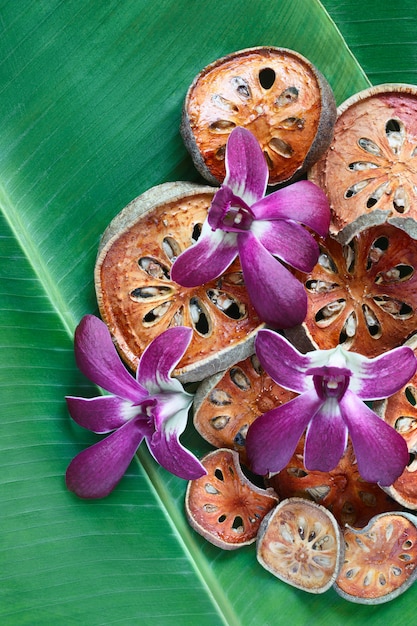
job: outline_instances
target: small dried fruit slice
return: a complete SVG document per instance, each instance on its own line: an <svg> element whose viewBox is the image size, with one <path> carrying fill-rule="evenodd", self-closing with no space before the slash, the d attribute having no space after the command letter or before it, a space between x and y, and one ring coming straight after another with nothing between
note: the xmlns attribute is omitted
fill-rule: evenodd
<svg viewBox="0 0 417 626"><path fill-rule="evenodd" d="M334 517L328 510L319 505L300 498L291 498L281 502L262 522L257 541L257 557L262 566L283 581L305 591L318 594L327 591L336 580L343 558L342 534Z"/></svg>
<svg viewBox="0 0 417 626"><path fill-rule="evenodd" d="M372 357L401 344L417 330L417 243L404 230L386 222L375 226L357 228L355 236L346 243L341 243L343 230L338 238L330 236L324 242L319 242L321 252L318 262L310 274L297 276L305 283L308 300L308 311L304 324L285 333L296 345L302 345L304 331L310 341L310 348L329 349L341 344L347 349Z"/></svg>
<svg viewBox="0 0 417 626"><path fill-rule="evenodd" d="M385 491L400 504L405 507L412 510L417 510L417 373L400 391L378 404L375 409L387 423L393 427L403 436L407 443L410 457L409 463L399 478L390 487L384 487Z"/></svg>
<svg viewBox="0 0 417 626"><path fill-rule="evenodd" d="M267 479L267 484L273 487L280 499L295 497L301 497L315 502L325 507L331 512L342 527L347 524L359 527L365 526L374 515L384 512L398 510L398 504L393 500L376 484L364 481L360 475L350 439L345 453L337 466L331 472L307 471L304 465L304 436L300 441L290 462L283 470Z"/></svg>
<svg viewBox="0 0 417 626"><path fill-rule="evenodd" d="M401 594L414 582L417 576L417 518L411 514L404 512L394 512L376 515L365 528L360 530L348 527L344 530L345 550L345 556L343 564L335 584L335 590L344 598L353 602L365 604L377 604L389 601Z"/></svg>
<svg viewBox="0 0 417 626"><path fill-rule="evenodd" d="M227 371L219 373L205 380L197 390L194 401L194 425L203 438L218 448L226 447L238 451L242 463L247 464L245 444L248 428L258 416L279 405L292 399L296 394L280 387L261 367L255 354L231 366Z"/></svg>
<svg viewBox="0 0 417 626"><path fill-rule="evenodd" d="M416 217L417 183L417 87L413 85L397 84L385 84L369 88L356 94L340 105L332 142L328 150L312 168L309 177L325 191L330 201L332 216L331 232L336 232L359 216L377 209L387 211L390 216L403 217Z"/></svg>
<svg viewBox="0 0 417 626"><path fill-rule="evenodd" d="M232 550L254 542L261 522L265 515L276 506L278 500L272 490L264 490L257 487L250 482L240 469L238 452L226 449L219 449L208 454L201 461L207 471L207 475L188 483L185 502L187 518L191 526L207 540L217 546L226 550Z"/></svg>
<svg viewBox="0 0 417 626"><path fill-rule="evenodd" d="M306 58L291 50L272 47L257 47L238 51L221 58L207 66L196 76L187 93L184 105L181 132L196 167L205 178L213 183L222 182L225 175L225 148L229 134L237 126L245 127L256 136L265 155L270 173L269 184L273 185L287 181L304 172L313 164L329 145L336 116L336 108L333 94L325 78Z"/></svg>
<svg viewBox="0 0 417 626"><path fill-rule="evenodd" d="M217 280L195 288L184 288L170 279L170 268L175 258L198 238L215 190L209 187L187 183L166 183L151 189L131 202L111 223L103 236L95 268L95 282L100 313L107 325L123 358L132 369L136 368L142 352L152 339L171 326L187 325L194 330L190 346L174 372L183 382L200 380L251 354L257 329L262 325L251 304L243 280L240 264L237 259Z"/></svg>

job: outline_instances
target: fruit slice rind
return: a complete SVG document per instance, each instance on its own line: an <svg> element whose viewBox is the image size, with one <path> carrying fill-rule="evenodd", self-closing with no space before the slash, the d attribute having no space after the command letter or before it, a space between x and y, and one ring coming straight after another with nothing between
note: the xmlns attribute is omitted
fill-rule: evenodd
<svg viewBox="0 0 417 626"><path fill-rule="evenodd" d="M333 515L323 506L301 498L294 497L281 501L276 508L267 515L262 522L257 539L257 560L269 572L284 582L309 593L320 594L325 592L333 586L342 565L344 554L344 548L342 531Z"/></svg>
<svg viewBox="0 0 417 626"><path fill-rule="evenodd" d="M110 223L102 238L95 266L95 280L97 299L101 316L109 328L119 353L130 368L135 371L142 352L152 339L171 325L190 325L194 331L190 346L173 373L184 383L198 381L228 366L252 353L257 329L263 325L255 313L242 280L240 264L237 258L221 277L197 288L184 288L170 279L170 270L174 257L196 240L216 189L206 185L184 182L162 183L130 202ZM229 302L234 303L235 310L230 314L209 296L220 289L224 291Z"/></svg>
<svg viewBox="0 0 417 626"><path fill-rule="evenodd" d="M371 519L364 529L356 529L347 525L344 534L346 547L345 552L345 559L334 586L335 591L344 599L354 603L372 605L385 603L394 599L406 591L417 579L417 517L411 513L399 511L382 513ZM349 537L353 544L353 548L362 559L349 559L350 550L349 543ZM362 585L353 586L355 578L360 578ZM401 532L401 536L396 536L395 523ZM363 561L369 562L368 569L363 565ZM414 547L414 557L409 554ZM381 554L385 547L387 554ZM398 585L401 576L403 582ZM391 591L383 592L391 587ZM364 591L359 593L359 589Z"/></svg>
<svg viewBox="0 0 417 626"><path fill-rule="evenodd" d="M201 460L207 471L207 475L195 480L188 482L185 498L185 508L187 519L191 527L208 541L214 545L224 550L234 550L255 542L259 527L263 518L279 501L272 489L262 489L253 484L245 475L241 469L238 452L232 450L219 448L205 455Z"/></svg>
<svg viewBox="0 0 417 626"><path fill-rule="evenodd" d="M332 90L326 79L310 61L297 52L289 49L270 46L260 46L236 51L216 60L201 70L191 83L185 98L180 130L185 144L191 155L196 168L204 178L213 184L222 182L224 175L224 165L214 155L214 147L204 148L204 140L199 136L207 133L206 127L216 122L211 116L210 106L216 97L226 109L225 118L229 114L233 119L222 123L224 128L219 129L221 135L226 136L235 126L245 126L257 136L262 148L282 161L271 170L269 185L275 185L294 180L307 171L326 149L330 142L336 115L336 105ZM297 112L292 111L295 105L291 101L291 97L284 101L282 120L277 118L275 126L272 121L267 131L268 122L262 121L266 108L272 117L277 117L277 110L267 106L267 97L274 92L275 85L264 87L260 78L263 70L279 77L280 70L288 79L287 90L291 88L292 73L304 87L303 80L297 75L305 72L309 88L305 92L311 100L306 101L307 109L297 106ZM248 80L255 81L254 74L260 62L266 66L258 71L259 82L248 83L251 96L242 99L229 92L233 80L245 80L240 75L252 77ZM291 137L297 129L297 119L300 123L299 133L305 137L306 145L291 152L292 146L280 137ZM296 114L310 115L315 121L319 108L315 131ZM234 72L231 79L220 78L216 73L225 72L233 68ZM193 103L196 91L208 90L204 98L201 94L198 106ZM253 107L242 114L239 109L247 107L253 96ZM314 88L318 93L319 104L311 98ZM279 82L280 92L285 93L284 85ZM254 65L252 75L249 70L250 62ZM275 140L276 149L269 148ZM265 132L269 140L262 140ZM284 158L285 149L291 150ZM213 146L218 144L213 136ZM284 152L279 157L281 148Z"/></svg>

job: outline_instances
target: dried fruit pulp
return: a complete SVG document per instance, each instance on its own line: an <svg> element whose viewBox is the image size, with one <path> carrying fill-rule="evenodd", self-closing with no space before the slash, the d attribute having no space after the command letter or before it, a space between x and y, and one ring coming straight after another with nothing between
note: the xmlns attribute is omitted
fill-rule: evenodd
<svg viewBox="0 0 417 626"><path fill-rule="evenodd" d="M228 550L235 549L255 541L259 526L263 518L277 503L277 499L275 495L253 485L242 473L237 452L224 449L220 449L206 455L201 461L207 471L207 475L188 483L186 498L186 511L188 520L191 526L213 544Z"/></svg>
<svg viewBox="0 0 417 626"><path fill-rule="evenodd" d="M417 396L417 375L415 375L404 388L386 400L379 404L378 412L386 422L396 429L406 440L410 456L410 461L402 474L391 486L384 488L387 493L404 507L413 510L417 510Z"/></svg>
<svg viewBox="0 0 417 626"><path fill-rule="evenodd" d="M415 580L417 573L417 519L403 513L387 513L378 516L369 522L367 527L359 531L352 528L347 528L344 533L345 545L345 559L341 570L336 582L336 590L347 599L361 603L375 603L388 601L403 591Z"/></svg>
<svg viewBox="0 0 417 626"><path fill-rule="evenodd" d="M373 516L382 512L398 510L398 504L393 500L376 484L364 481L359 473L350 438L344 455L336 467L329 472L309 471L305 469L303 453L304 441L304 436L300 441L291 460L283 470L267 480L267 484L273 487L280 498L301 497L311 500L327 508L334 516L342 528L346 524L358 527L364 527Z"/></svg>
<svg viewBox="0 0 417 626"><path fill-rule="evenodd" d="M281 502L276 508L262 523L257 542L257 558L266 569L282 580L296 587L312 593L323 593L333 584L339 571L343 552L340 529L330 512L317 504L298 498L292 498Z"/></svg>
<svg viewBox="0 0 417 626"><path fill-rule="evenodd" d="M303 326L314 346L320 349L329 349L341 344L346 348L369 357L376 356L403 343L417 328L416 312L417 308L417 244L406 232L390 224L385 223L377 226L361 229L349 244L343 245L331 235L320 245L321 251L318 263L308 275L298 276L305 283L308 299L308 312ZM298 343L299 328L296 332L290 330L287 335Z"/></svg>
<svg viewBox="0 0 417 626"><path fill-rule="evenodd" d="M341 105L334 129L334 136L329 149L313 167L309 175L310 179L323 188L329 199L333 216L331 231L336 232L355 219L376 209L386 210L390 215L400 217L405 216L416 217L417 183L417 92L416 86L392 84L373 87L357 94Z"/></svg>
<svg viewBox="0 0 417 626"><path fill-rule="evenodd" d="M212 181L222 181L225 175L225 148L228 136L235 127L242 126L251 131L258 140L265 155L270 171L269 184L275 184L288 180L296 174L306 170L328 146L336 113L333 95L326 81L307 59L290 50L267 47L260 47L237 52L220 59L208 66L196 77L187 94L181 131L187 146L194 157L198 169Z"/></svg>
<svg viewBox="0 0 417 626"><path fill-rule="evenodd" d="M245 448L247 430L252 422L261 414L293 398L295 394L281 387L271 379L269 375L262 369L256 356L253 355L237 363L227 370L203 382L197 390L194 403L194 425L197 430L208 442L217 447L227 447L238 451L242 463L247 464Z"/></svg>
<svg viewBox="0 0 417 626"><path fill-rule="evenodd" d="M219 279L195 288L184 288L170 279L170 268L173 260L198 237L214 192L199 192L197 185L192 194L187 186L184 196L172 200L168 184L167 201L161 201L167 188L162 186L158 204L152 205L120 229L111 227L115 232L101 251L96 266L96 289L101 315L108 326L124 359L134 370L144 349L154 337L173 325L188 325L194 330L191 344L174 373L181 376L183 381L200 380L245 356L253 350L253 340L257 329L262 325L249 300L243 281L239 261L235 261ZM127 212L136 213L135 202Z"/></svg>

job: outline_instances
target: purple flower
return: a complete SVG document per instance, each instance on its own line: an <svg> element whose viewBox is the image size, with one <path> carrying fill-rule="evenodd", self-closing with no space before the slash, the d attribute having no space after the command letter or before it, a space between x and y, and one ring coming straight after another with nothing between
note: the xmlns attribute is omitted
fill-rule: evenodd
<svg viewBox="0 0 417 626"><path fill-rule="evenodd" d="M100 498L109 494L123 476L143 439L157 462L170 472L185 479L195 479L205 474L205 470L197 458L180 444L178 437L186 427L188 411L194 397L184 391L180 382L169 375L182 357L191 340L192 330L184 327L173 327L158 336L144 351L138 366L136 379L130 375L118 356L107 327L101 320L92 315L87 315L81 321L75 332L75 356L79 369L96 384L112 394L89 399L74 397L66 397L70 414L79 425L99 434L112 433L76 456L67 468L66 481L69 489L84 498Z"/></svg>
<svg viewBox="0 0 417 626"><path fill-rule="evenodd" d="M254 307L261 319L272 326L279 328L287 328L299 324L304 320L307 310L307 299L304 287L280 261L304 272L310 272L318 260L319 248L313 237L302 225L307 226L322 236L327 235L330 219L330 213L328 201L323 191L310 181L300 181L265 196L268 178L268 168L262 151L255 137L246 129L238 127L230 133L226 148L226 174L223 184L214 197L198 241L178 256L171 269L171 278L184 287L195 287L219 277L239 254L246 287Z"/></svg>
<svg viewBox="0 0 417 626"><path fill-rule="evenodd" d="M246 441L247 454L253 471L262 475L281 471L289 462L301 437L306 429L304 463L307 470L330 471L337 465L346 448L348 433L352 442L361 476L364 480L386 486L391 484L403 471L409 460L407 445L403 437L374 413L364 402L388 397L403 387L416 371L417 361L411 348L405 346L396 348L372 359L345 350L340 346L330 350L319 350L302 354L280 335L267 329L258 331L256 342L256 351L261 364L269 375L281 386L301 394L289 402L271 410L257 418L249 429Z"/></svg>

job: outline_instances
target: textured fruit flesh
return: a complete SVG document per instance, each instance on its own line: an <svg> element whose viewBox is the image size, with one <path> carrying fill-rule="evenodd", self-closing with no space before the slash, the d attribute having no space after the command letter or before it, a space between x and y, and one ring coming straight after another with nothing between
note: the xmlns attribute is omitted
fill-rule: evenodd
<svg viewBox="0 0 417 626"><path fill-rule="evenodd" d="M321 593L327 590L334 581L338 572L340 560L340 532L334 519L324 508L302 499L294 498L282 502L271 515L265 528L261 530L257 548L258 559L263 566L276 576L288 583L306 591L314 593Z"/></svg>
<svg viewBox="0 0 417 626"><path fill-rule="evenodd" d="M409 463L401 475L390 487L386 489L389 494L402 505L409 509L417 510L417 375L415 375L404 388L389 398L384 403L384 408L382 414L383 419L398 431L404 438L408 447L410 458Z"/></svg>
<svg viewBox="0 0 417 626"><path fill-rule="evenodd" d="M190 89L186 104L189 121L197 146L208 169L219 182L225 177L225 147L229 133L237 126L244 126L256 136L266 157L270 172L270 185L287 180L302 166L317 133L322 111L322 93L315 73L311 66L289 51L278 51L268 48L251 51L243 51L212 64L201 73Z"/></svg>
<svg viewBox="0 0 417 626"><path fill-rule="evenodd" d="M188 483L186 498L186 511L190 525L208 540L223 549L234 549L255 541L261 521L270 510L276 506L278 501L275 495L256 487L245 477L240 468L238 454L232 450L220 449L209 454L202 459L202 463L207 471L207 475Z"/></svg>
<svg viewBox="0 0 417 626"><path fill-rule="evenodd" d="M343 245L333 237L329 236L324 243L320 243L321 251L318 263L308 275L300 276L306 287L308 299L308 310L306 319L303 325L314 345L320 349L329 349L341 344L346 348L369 357L373 357L402 344L417 328L417 249L416 242L404 231L390 224L385 224L362 229L347 245Z"/></svg>
<svg viewBox="0 0 417 626"><path fill-rule="evenodd" d="M132 369L136 368L141 354L150 341L170 326L190 326L194 330L191 344L178 366L176 374L199 363L221 358L222 351L244 342L252 335L261 324L249 300L237 259L219 279L195 288L182 287L170 279L170 269L174 259L197 238L213 195L204 193L165 203L145 213L136 222L113 239L96 269L97 295L101 314L109 328L123 357ZM206 375L213 372L208 364Z"/></svg>
<svg viewBox="0 0 417 626"><path fill-rule="evenodd" d="M273 487L280 499L292 497L302 497L315 502L327 508L334 516L342 528L346 524L358 527L363 527L377 514L388 511L398 510L398 504L393 500L376 484L367 482L362 479L358 470L356 460L350 440L345 453L337 466L331 472L309 471L305 469L303 459L304 437L299 443L291 461L281 472L273 476L268 480L268 484Z"/></svg>
<svg viewBox="0 0 417 626"><path fill-rule="evenodd" d="M254 355L234 365L225 372L219 381L205 392L205 396L194 415L194 424L199 433L209 442L218 448L225 447L238 450L242 464L247 464L245 443L248 428L258 416L293 398L296 394L280 387L261 367L258 358Z"/></svg>
<svg viewBox="0 0 417 626"><path fill-rule="evenodd" d="M365 529L358 531L352 528L348 528L344 531L345 545L345 559L336 583L339 588L354 599L375 600L394 594L406 583L415 570L417 563L417 528L409 519L402 515L393 513L388 513L373 519Z"/></svg>
<svg viewBox="0 0 417 626"><path fill-rule="evenodd" d="M334 128L334 135L330 147L312 169L310 178L322 187L328 196L333 216L331 230L338 231L358 217L377 209L385 210L393 217L416 217L417 183L417 88L409 86L395 88L382 86L362 92L342 106Z"/></svg>

